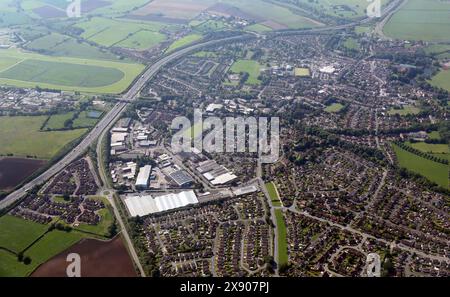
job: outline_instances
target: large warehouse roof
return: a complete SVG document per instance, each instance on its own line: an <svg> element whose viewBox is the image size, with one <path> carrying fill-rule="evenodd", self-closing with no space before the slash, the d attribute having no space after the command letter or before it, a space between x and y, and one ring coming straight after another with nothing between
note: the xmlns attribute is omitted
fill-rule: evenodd
<svg viewBox="0 0 450 297"><path fill-rule="evenodd" d="M150 195L140 196L129 196L124 199L126 205L128 209L131 216L144 216L149 214L161 212L186 206L190 204L197 204L198 200L196 195L193 190L189 191L181 192L177 194L170 194L154 198Z"/></svg>

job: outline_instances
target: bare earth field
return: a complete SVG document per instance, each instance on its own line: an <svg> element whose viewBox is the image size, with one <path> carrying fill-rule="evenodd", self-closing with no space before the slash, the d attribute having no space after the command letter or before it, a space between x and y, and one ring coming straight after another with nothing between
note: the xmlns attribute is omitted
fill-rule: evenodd
<svg viewBox="0 0 450 297"><path fill-rule="evenodd" d="M78 253L81 258L81 277L135 277L136 273L131 260L120 236L117 236L116 238L108 242L91 239L84 239L69 249L51 259L42 265L32 273L31 277L65 277L68 263L66 260L69 253Z"/></svg>
<svg viewBox="0 0 450 297"><path fill-rule="evenodd" d="M47 162L43 160L32 159L16 158L0 158L0 190L10 190L17 186L20 183L27 177L40 168Z"/></svg>

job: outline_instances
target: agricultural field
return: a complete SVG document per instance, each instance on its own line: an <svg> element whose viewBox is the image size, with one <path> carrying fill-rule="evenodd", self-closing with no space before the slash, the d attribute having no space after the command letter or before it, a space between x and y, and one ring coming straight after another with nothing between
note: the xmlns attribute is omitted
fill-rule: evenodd
<svg viewBox="0 0 450 297"><path fill-rule="evenodd" d="M96 17L84 22L76 24L76 27L83 29L85 31L80 35L85 39L103 46L110 47L116 46L121 47L125 47L139 49L144 49L149 48L165 40L166 36L158 32L164 25L160 23L152 22L147 22L120 20L97 17Z"/></svg>
<svg viewBox="0 0 450 297"><path fill-rule="evenodd" d="M202 35L198 34L190 34L173 42L170 46L166 51L167 52L171 52L179 48L184 47L193 43L201 39L202 37Z"/></svg>
<svg viewBox="0 0 450 297"><path fill-rule="evenodd" d="M39 53L53 56L85 58L89 59L118 60L116 56L110 53L85 43L79 42L73 38L57 33L53 33L39 38L38 38L27 44L26 48L33 51L37 51Z"/></svg>
<svg viewBox="0 0 450 297"><path fill-rule="evenodd" d="M234 63L230 69L232 73L248 73L249 75L248 80L247 78L246 84L254 85L256 84L260 84L261 82L258 78L260 74L261 69L261 65L256 61L252 60L239 60Z"/></svg>
<svg viewBox="0 0 450 297"><path fill-rule="evenodd" d="M442 88L446 90L450 91L450 70L442 70L434 76L429 82L431 83L431 85Z"/></svg>
<svg viewBox="0 0 450 297"><path fill-rule="evenodd" d="M48 226L21 219L10 215L5 215L0 218L0 230L3 230L0 233L0 247L5 248L13 252L18 253L26 248L41 236L48 230Z"/></svg>
<svg viewBox="0 0 450 297"><path fill-rule="evenodd" d="M400 166L406 169L419 174L425 177L431 181L445 188L449 189L449 169L448 165L443 164L432 161L421 157L402 149L398 145L392 144L393 148L395 152Z"/></svg>
<svg viewBox="0 0 450 297"><path fill-rule="evenodd" d="M450 36L448 32L450 32L450 2L438 0L409 0L401 9L392 16L383 29L384 33L388 36L393 38L411 40L438 41L450 41Z"/></svg>
<svg viewBox="0 0 450 297"><path fill-rule="evenodd" d="M277 223L278 243L278 258L279 264L280 266L288 264L288 260L287 239L287 232L283 213L281 209L275 209L275 218Z"/></svg>
<svg viewBox="0 0 450 297"><path fill-rule="evenodd" d="M46 116L24 116L10 117L4 116L0 118L0 127L3 127L0 131L0 155L12 154L15 156L35 156L42 159L50 159L58 153L62 148L86 133L87 129L80 129L65 131L60 131L40 132L41 128L47 118Z"/></svg>
<svg viewBox="0 0 450 297"><path fill-rule="evenodd" d="M252 24L254 25L247 26L245 29L245 30L254 32L258 33L262 33L271 31L273 30L269 27L261 24Z"/></svg>
<svg viewBox="0 0 450 297"><path fill-rule="evenodd" d="M274 183L272 182L268 183L265 184L265 185L271 199L273 205L277 207L278 205L278 207L282 206L282 204L279 197L277 189Z"/></svg>
<svg viewBox="0 0 450 297"><path fill-rule="evenodd" d="M91 111L83 111L74 119L73 124L73 128L85 128L94 126L98 121L99 118L90 116L90 112L93 112Z"/></svg>
<svg viewBox="0 0 450 297"><path fill-rule="evenodd" d="M340 103L334 103L330 105L325 108L324 111L331 113L336 113L343 109L344 107L345 106Z"/></svg>
<svg viewBox="0 0 450 297"><path fill-rule="evenodd" d="M366 16L365 15L365 10L369 5L368 1L364 0L335 0L331 1L327 0L318 0L314 1L306 0L299 0L300 3L306 6L325 14L330 16L339 18L352 19ZM383 5L387 4L390 0L382 0L381 3Z"/></svg>
<svg viewBox="0 0 450 297"><path fill-rule="evenodd" d="M83 59L64 57L52 57L31 53L27 53L16 50L0 50L0 58L5 60L12 59L20 61L8 67L0 69L0 84L10 85L20 87L32 87L39 86L43 88L71 91L89 92L98 93L120 93L126 89L131 83L144 69L144 65L100 60Z"/></svg>
<svg viewBox="0 0 450 297"><path fill-rule="evenodd" d="M67 112L69 113L60 114L56 114L51 116L42 130L53 130L64 129L65 127L65 122L72 119L74 115L74 112Z"/></svg>
<svg viewBox="0 0 450 297"><path fill-rule="evenodd" d="M302 15L297 14L293 12L292 7L285 7L286 3L279 3L260 0L249 0L245 1L235 0L227 0L223 1L215 0L155 0L133 12L132 14L141 18L158 18L167 22L171 22L178 23L183 21L187 24L198 24L189 22L205 11L226 16L235 16L247 19L263 25L272 29L294 29L315 27L321 24ZM209 28L214 30L214 27Z"/></svg>
<svg viewBox="0 0 450 297"><path fill-rule="evenodd" d="M405 106L401 109L395 109L393 108L390 110L388 112L389 115L396 115L396 114L401 116L418 114L421 110L420 108L410 105L406 105L408 106Z"/></svg>

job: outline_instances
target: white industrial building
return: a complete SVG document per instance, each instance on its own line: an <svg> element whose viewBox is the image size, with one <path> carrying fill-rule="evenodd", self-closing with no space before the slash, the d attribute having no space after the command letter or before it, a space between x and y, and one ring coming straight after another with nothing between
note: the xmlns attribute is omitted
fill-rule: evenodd
<svg viewBox="0 0 450 297"><path fill-rule="evenodd" d="M152 167L151 165L147 165L145 166L140 168L140 170L138 176L136 180L136 185L135 183L136 188L146 189L149 185L150 175L151 175Z"/></svg>
<svg viewBox="0 0 450 297"><path fill-rule="evenodd" d="M159 196L154 198L150 195L139 196L135 195L126 197L124 201L130 214L132 217L139 216L144 216L150 214L156 213L179 208L189 205L199 203L196 195L193 190L189 190L191 191L186 191L175 194L173 193L167 195Z"/></svg>

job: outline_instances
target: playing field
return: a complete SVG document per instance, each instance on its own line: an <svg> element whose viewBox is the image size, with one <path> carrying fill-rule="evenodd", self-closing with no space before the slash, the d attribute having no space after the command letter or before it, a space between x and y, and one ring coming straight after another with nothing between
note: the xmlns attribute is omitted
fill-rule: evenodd
<svg viewBox="0 0 450 297"><path fill-rule="evenodd" d="M395 109L393 108L390 110L388 112L389 115L396 115L396 114L401 116L418 114L421 111L420 108L414 106L408 105L406 106L405 106L401 109Z"/></svg>
<svg viewBox="0 0 450 297"><path fill-rule="evenodd" d="M126 89L131 83L144 69L144 65L100 60L96 60L62 57L52 57L31 53L27 53L16 50L0 50L0 59L4 60L3 65L8 65L0 68L0 84L10 85L20 87L39 87L61 90L100 93L120 93Z"/></svg>
<svg viewBox="0 0 450 297"><path fill-rule="evenodd" d="M246 84L254 85L262 83L261 82L258 78L260 74L261 69L261 65L256 61L252 60L237 60L232 66L230 70L234 73L243 73L245 72L249 74L249 76L246 82Z"/></svg>
<svg viewBox="0 0 450 297"><path fill-rule="evenodd" d="M294 72L295 76L300 77L310 77L310 70L307 68L295 68Z"/></svg>
<svg viewBox="0 0 450 297"><path fill-rule="evenodd" d="M55 155L66 145L82 136L88 130L82 129L63 131L40 132L40 129L47 117L45 116L27 116L10 117L4 116L0 118L0 155L13 154L16 156L35 156L44 159L50 159Z"/></svg>
<svg viewBox="0 0 450 297"><path fill-rule="evenodd" d="M287 237L286 224L285 226L284 216L281 210L279 209L275 209L275 213L277 225L277 229L278 239L277 238L278 246L278 263L280 266L288 263Z"/></svg>
<svg viewBox="0 0 450 297"><path fill-rule="evenodd" d="M410 0L396 13L395 13L385 26L383 30L386 35L394 38L412 40L437 41L446 41L450 40L450 2L438 0Z"/></svg>
<svg viewBox="0 0 450 297"><path fill-rule="evenodd" d="M402 149L393 143L392 145L395 152L400 166L409 170L416 173L420 174L444 188L449 188L449 166L444 164L438 163L421 157Z"/></svg>
<svg viewBox="0 0 450 297"><path fill-rule="evenodd" d="M334 103L330 105L325 108L324 111L331 113L336 113L343 109L344 107L345 106L339 103Z"/></svg>
<svg viewBox="0 0 450 297"><path fill-rule="evenodd" d="M202 37L202 35L198 34L190 34L173 42L167 50L166 52L171 52L179 48L186 46L195 42L196 41L200 40Z"/></svg>
<svg viewBox="0 0 450 297"><path fill-rule="evenodd" d="M48 227L47 225L40 224L25 220L9 215L5 215L0 218L0 247L5 248L13 252L18 253L22 251L47 231Z"/></svg>
<svg viewBox="0 0 450 297"><path fill-rule="evenodd" d="M439 87L444 89L450 91L450 70L442 70L436 74L432 79L430 82L433 86Z"/></svg>

